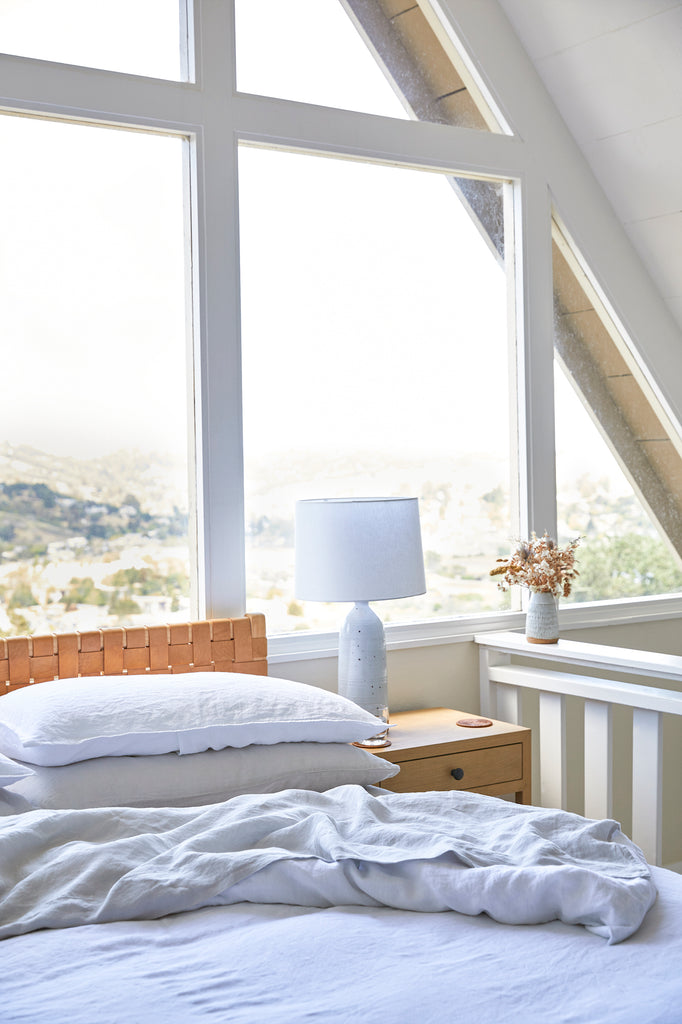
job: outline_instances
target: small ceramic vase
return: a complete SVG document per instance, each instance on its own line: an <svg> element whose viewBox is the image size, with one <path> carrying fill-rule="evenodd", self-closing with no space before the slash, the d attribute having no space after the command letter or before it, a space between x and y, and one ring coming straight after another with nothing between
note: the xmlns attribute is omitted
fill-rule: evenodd
<svg viewBox="0 0 682 1024"><path fill-rule="evenodd" d="M532 592L526 614L526 638L529 643L556 643L559 638L558 611L556 598L549 592Z"/></svg>

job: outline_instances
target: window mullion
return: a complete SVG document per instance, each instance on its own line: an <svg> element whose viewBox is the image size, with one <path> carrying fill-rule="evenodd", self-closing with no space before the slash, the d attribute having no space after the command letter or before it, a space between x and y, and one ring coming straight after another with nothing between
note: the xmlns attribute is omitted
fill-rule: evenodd
<svg viewBox="0 0 682 1024"><path fill-rule="evenodd" d="M475 176L509 177L523 172L527 155L523 144L518 138L454 126L447 126L420 121L404 121L386 116L329 108L271 97L238 93L233 103L241 141L285 148L291 146L311 152L333 154L433 170L450 170Z"/></svg>
<svg viewBox="0 0 682 1024"><path fill-rule="evenodd" d="M239 243L237 209L237 164L234 122L233 52L234 35L231 5L195 0L197 78L204 88L204 126L196 147L194 250L195 287L198 295L197 396L197 468L199 614L218 617L244 613L245 606L244 520L241 370L239 311Z"/></svg>

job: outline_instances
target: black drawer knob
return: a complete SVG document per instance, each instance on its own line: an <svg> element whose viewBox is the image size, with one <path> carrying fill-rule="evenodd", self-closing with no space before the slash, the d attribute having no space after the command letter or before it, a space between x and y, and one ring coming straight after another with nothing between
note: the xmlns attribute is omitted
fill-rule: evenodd
<svg viewBox="0 0 682 1024"><path fill-rule="evenodd" d="M460 768L456 768L451 770L451 775L455 780L459 781L463 778L464 774L464 770Z"/></svg>

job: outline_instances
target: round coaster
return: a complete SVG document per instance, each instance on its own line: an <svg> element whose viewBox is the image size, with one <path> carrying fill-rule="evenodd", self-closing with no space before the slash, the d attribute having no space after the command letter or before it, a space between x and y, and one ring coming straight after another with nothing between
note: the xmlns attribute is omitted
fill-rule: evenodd
<svg viewBox="0 0 682 1024"><path fill-rule="evenodd" d="M494 725L491 720L484 718L465 718L457 721L457 726L468 728L484 728Z"/></svg>

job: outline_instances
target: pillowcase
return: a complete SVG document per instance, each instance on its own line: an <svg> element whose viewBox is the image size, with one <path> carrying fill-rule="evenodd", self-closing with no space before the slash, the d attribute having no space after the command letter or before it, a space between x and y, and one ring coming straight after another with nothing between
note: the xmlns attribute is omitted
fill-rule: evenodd
<svg viewBox="0 0 682 1024"><path fill-rule="evenodd" d="M228 748L182 756L175 753L152 756L104 757L60 767L39 767L12 790L35 808L59 809L110 806L197 806L219 802L244 793L269 793L291 788L321 791L345 784L373 785L398 773L399 767L363 749L342 743L327 744L310 742L253 746L241 749Z"/></svg>
<svg viewBox="0 0 682 1024"><path fill-rule="evenodd" d="M385 729L385 724L349 700L311 685L277 678L235 673L200 672L170 675L88 677L50 681L18 689L0 698L0 752L33 765L56 766L103 756L152 755L176 752L187 754L213 749L285 742L359 742Z"/></svg>
<svg viewBox="0 0 682 1024"><path fill-rule="evenodd" d="M19 764L0 754L0 787L6 787L14 784L26 777L33 774L33 770L26 765Z"/></svg>

